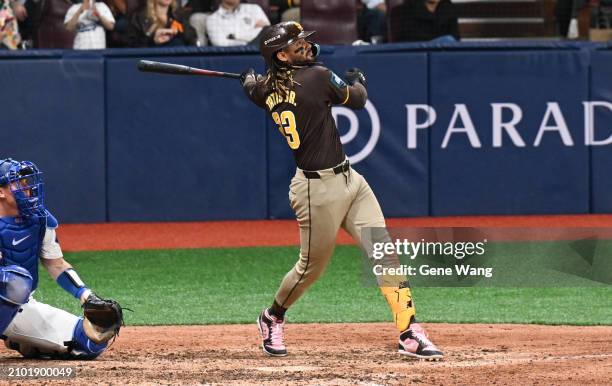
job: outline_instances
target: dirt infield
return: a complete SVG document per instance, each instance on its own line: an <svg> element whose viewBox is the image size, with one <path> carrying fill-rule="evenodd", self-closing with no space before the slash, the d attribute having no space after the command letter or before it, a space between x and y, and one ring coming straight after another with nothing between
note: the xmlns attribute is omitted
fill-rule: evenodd
<svg viewBox="0 0 612 386"><path fill-rule="evenodd" d="M590 385L607 383L612 372L612 327L582 327L515 325L473 325L427 324L428 331L446 354L444 362L421 362L402 357L395 353L395 331L391 324L327 324L287 325L287 340L290 356L283 358L269 358L260 351L256 325L137 327L127 327L112 348L97 360L89 362L23 361L7 350L0 351L1 366L49 366L70 365L76 368L77 375L69 383L86 384L102 383L107 384L263 384L396 385L403 384L442 385L460 384L469 385L491 384Z"/></svg>

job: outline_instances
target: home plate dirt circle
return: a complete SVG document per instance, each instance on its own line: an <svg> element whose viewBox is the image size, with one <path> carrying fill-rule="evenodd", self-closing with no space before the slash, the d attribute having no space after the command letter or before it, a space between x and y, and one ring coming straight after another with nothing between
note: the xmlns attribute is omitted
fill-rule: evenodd
<svg viewBox="0 0 612 386"><path fill-rule="evenodd" d="M29 366L33 367L72 366L76 371L76 377L52 382L88 385L102 382L106 384L291 384L343 385L466 384L603 384L612 371L612 327L579 327L565 326L457 324L424 324L446 355L443 362L428 362L409 359L396 353L396 334L391 323L368 323L364 324L288 324L286 341L290 354L283 358L271 358L262 354L256 325L132 327L125 327L112 347L96 361L59 361L23 360L15 352L4 349L0 354L0 366ZM35 379L31 383L40 383L42 379ZM27 383L21 378L18 383Z"/></svg>

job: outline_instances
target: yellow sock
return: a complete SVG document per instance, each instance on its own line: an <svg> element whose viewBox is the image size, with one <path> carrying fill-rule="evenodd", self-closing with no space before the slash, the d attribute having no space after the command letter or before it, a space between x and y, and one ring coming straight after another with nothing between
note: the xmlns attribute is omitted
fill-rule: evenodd
<svg viewBox="0 0 612 386"><path fill-rule="evenodd" d="M402 332L408 329L416 311L413 302L410 288L388 287L380 287L382 293L388 303L394 318L394 321L399 331Z"/></svg>

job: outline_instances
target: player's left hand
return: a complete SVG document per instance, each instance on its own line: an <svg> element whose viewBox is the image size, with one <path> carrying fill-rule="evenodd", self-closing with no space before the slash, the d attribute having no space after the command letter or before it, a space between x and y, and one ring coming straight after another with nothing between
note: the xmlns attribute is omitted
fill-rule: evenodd
<svg viewBox="0 0 612 386"><path fill-rule="evenodd" d="M106 342L118 335L120 328L124 325L122 308L118 302L110 299L102 299L93 293L91 293L83 304L84 314L85 319L83 325L85 332L90 339L96 343L101 343Z"/></svg>
<svg viewBox="0 0 612 386"><path fill-rule="evenodd" d="M348 70L347 70L345 74L346 81L350 84L353 85L358 82L362 84L365 88L367 85L366 78L364 73L361 70L357 68L352 68Z"/></svg>
<svg viewBox="0 0 612 386"><path fill-rule="evenodd" d="M243 87L248 83L257 81L257 79L254 68L250 68L241 73L240 80L241 84Z"/></svg>

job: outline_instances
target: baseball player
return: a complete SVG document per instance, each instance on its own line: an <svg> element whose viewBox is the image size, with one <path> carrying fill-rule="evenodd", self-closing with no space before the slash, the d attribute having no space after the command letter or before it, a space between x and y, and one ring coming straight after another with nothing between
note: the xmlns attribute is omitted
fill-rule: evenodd
<svg viewBox="0 0 612 386"><path fill-rule="evenodd" d="M350 166L343 149L331 111L331 105L344 105L353 109L364 108L367 98L365 75L358 68L347 71L345 81L328 69L315 62L320 47L307 39L315 32L306 32L297 22L284 22L270 27L263 33L260 43L260 50L267 66L267 73L263 76L255 74L252 68L242 74L241 81L246 94L254 103L268 111L293 152L297 167L289 189L290 203L299 223L301 244L299 260L284 278L275 296L272 306L263 310L257 321L262 338L262 351L272 356L287 356L283 335L286 312L324 271L332 255L338 230L342 226L366 251L371 250L362 239L361 229L365 227L385 228L383 214L375 196L365 179ZM434 360L441 359L443 355L428 338L424 330L414 319L415 310L407 280L404 276L394 280L379 282L380 288L390 307L399 333L399 353L417 358Z"/></svg>
<svg viewBox="0 0 612 386"><path fill-rule="evenodd" d="M123 322L121 306L114 301L100 299L86 286L71 265L65 261L56 236L57 221L44 206L44 191L41 173L34 163L27 161L17 161L10 159L0 160L0 326L1 336L8 348L19 351L24 357L33 358L76 359L94 359L106 350L109 340L117 335ZM67 312L36 301L31 297L38 285L38 265L39 261L58 285L82 303L85 317L78 317Z"/></svg>

